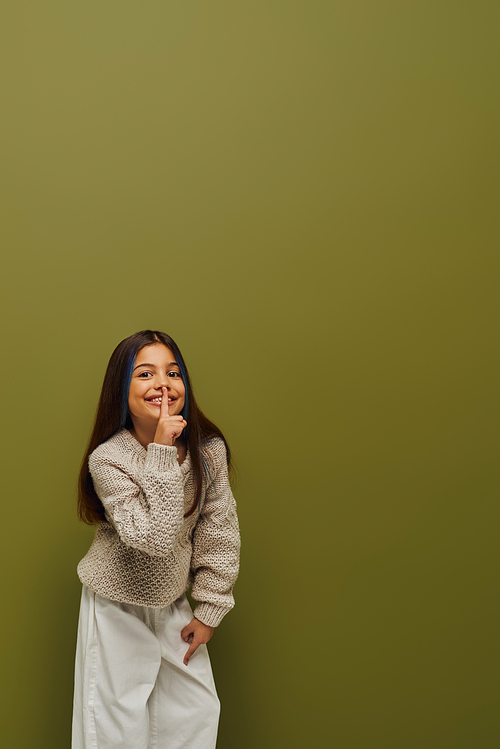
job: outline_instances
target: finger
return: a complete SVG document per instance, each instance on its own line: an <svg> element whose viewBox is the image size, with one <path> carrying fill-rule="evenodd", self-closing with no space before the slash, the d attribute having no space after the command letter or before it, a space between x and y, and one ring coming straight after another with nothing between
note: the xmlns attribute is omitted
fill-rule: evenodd
<svg viewBox="0 0 500 749"><path fill-rule="evenodd" d="M182 419L175 427L174 431L172 433L174 438L177 439L182 433L187 423ZM169 417L173 419L177 417Z"/></svg>
<svg viewBox="0 0 500 749"><path fill-rule="evenodd" d="M191 644L186 653L183 660L184 665L188 666L188 662L192 656L193 656L197 649L200 643L194 640Z"/></svg>
<svg viewBox="0 0 500 749"><path fill-rule="evenodd" d="M161 391L162 389L162 399L160 409L160 418L169 416L168 392L166 387L162 386Z"/></svg>
<svg viewBox="0 0 500 749"><path fill-rule="evenodd" d="M193 637L194 633L193 628L190 623L182 629L181 634L182 639L186 641Z"/></svg>

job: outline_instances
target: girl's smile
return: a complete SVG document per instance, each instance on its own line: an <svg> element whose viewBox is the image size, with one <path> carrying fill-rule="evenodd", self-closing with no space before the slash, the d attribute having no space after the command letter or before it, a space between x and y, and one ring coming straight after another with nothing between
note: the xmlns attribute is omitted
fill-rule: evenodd
<svg viewBox="0 0 500 749"><path fill-rule="evenodd" d="M150 398L146 398L147 402L148 402L154 405L161 405L162 400L162 396L154 396ZM169 396L168 399L169 404L175 402L176 398Z"/></svg>

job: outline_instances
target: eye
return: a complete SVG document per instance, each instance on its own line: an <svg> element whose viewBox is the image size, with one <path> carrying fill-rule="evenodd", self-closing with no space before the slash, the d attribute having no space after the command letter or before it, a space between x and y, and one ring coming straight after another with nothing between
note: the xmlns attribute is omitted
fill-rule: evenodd
<svg viewBox="0 0 500 749"><path fill-rule="evenodd" d="M171 371L167 373L168 378L169 377L173 377L177 378L181 376L180 375L178 372L174 371Z"/></svg>
<svg viewBox="0 0 500 749"><path fill-rule="evenodd" d="M149 371L146 371L139 373L138 377L141 378L146 377L151 375L152 377L152 373L148 372Z"/></svg>

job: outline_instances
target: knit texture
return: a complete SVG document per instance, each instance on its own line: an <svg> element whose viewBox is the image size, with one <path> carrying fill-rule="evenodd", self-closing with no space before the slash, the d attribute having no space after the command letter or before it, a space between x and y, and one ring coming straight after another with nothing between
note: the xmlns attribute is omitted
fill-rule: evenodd
<svg viewBox="0 0 500 749"><path fill-rule="evenodd" d="M94 450L89 459L89 467L95 489L105 509L106 520L99 524L91 547L78 566L79 579L93 591L111 600L157 608L165 608L192 586L192 597L199 603L194 612L196 618L208 625L217 626L225 615L234 605L232 590L238 574L240 541L236 505L228 479L225 445L219 437L206 442L202 452L211 477L204 479L200 512L183 517L194 501L194 481L189 451L181 466L177 460L176 447L150 443L146 450L126 429L122 429Z"/></svg>

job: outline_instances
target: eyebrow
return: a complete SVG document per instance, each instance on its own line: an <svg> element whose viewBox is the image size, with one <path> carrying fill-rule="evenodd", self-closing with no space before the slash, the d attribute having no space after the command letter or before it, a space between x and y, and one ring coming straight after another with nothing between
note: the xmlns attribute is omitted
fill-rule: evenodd
<svg viewBox="0 0 500 749"><path fill-rule="evenodd" d="M156 365L149 363L142 363L134 367L134 372L137 368L144 367L156 368ZM176 361L172 362L167 365L167 369L168 369L174 366L178 367L179 366Z"/></svg>

